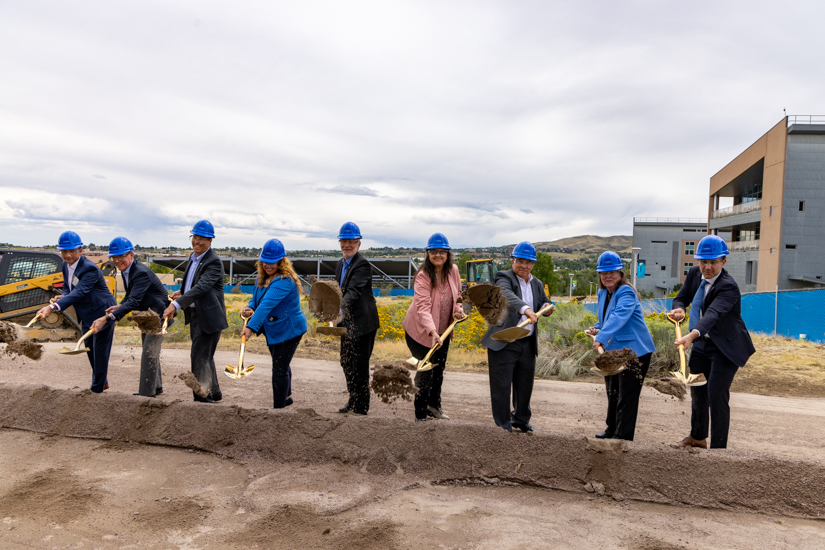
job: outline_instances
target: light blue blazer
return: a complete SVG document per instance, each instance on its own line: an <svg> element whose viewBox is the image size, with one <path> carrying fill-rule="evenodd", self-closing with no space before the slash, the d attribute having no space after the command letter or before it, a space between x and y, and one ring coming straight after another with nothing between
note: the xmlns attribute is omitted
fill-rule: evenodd
<svg viewBox="0 0 825 550"><path fill-rule="evenodd" d="M604 304L607 299L607 289L598 289L598 322L594 327L601 330L596 336L596 341L600 342L606 351L628 348L633 350L639 357L655 351L655 345L643 317L640 301L633 288L628 285L621 285L613 295L603 319Z"/></svg>
<svg viewBox="0 0 825 550"><path fill-rule="evenodd" d="M293 280L288 277L279 276L274 279L267 288L255 286L252 297L247 306L255 310L248 323L248 327L257 333L263 328L266 339L268 345L278 344L301 335L307 332L307 323L306 318L301 309L299 292Z"/></svg>

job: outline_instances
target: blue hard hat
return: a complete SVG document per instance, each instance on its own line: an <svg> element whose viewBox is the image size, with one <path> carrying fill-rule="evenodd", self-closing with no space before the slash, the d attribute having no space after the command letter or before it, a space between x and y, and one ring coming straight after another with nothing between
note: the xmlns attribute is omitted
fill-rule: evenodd
<svg viewBox="0 0 825 550"><path fill-rule="evenodd" d="M724 257L728 255L729 251L725 241L720 237L716 235L708 235L700 240L695 253L694 258L698 260L709 260Z"/></svg>
<svg viewBox="0 0 825 550"><path fill-rule="evenodd" d="M191 235L196 235L207 238L215 238L214 229L213 225L207 220L201 220L196 222L190 232Z"/></svg>
<svg viewBox="0 0 825 550"><path fill-rule="evenodd" d="M531 261L537 261L537 256L535 247L529 242L525 241L517 244L514 248L510 256L511 257L519 258L524 259Z"/></svg>
<svg viewBox="0 0 825 550"><path fill-rule="evenodd" d="M272 238L266 242L259 257L259 261L263 263L276 263L285 257L285 250L283 244L277 239Z"/></svg>
<svg viewBox="0 0 825 550"><path fill-rule="evenodd" d="M69 250L73 250L84 246L78 234L72 231L65 231L59 236L57 248L58 251Z"/></svg>
<svg viewBox="0 0 825 550"><path fill-rule="evenodd" d="M598 258L596 270L597 272L620 271L625 267L619 255L612 251L605 251Z"/></svg>
<svg viewBox="0 0 825 550"><path fill-rule="evenodd" d="M362 237L360 233L360 230L356 224L352 222L347 222L342 225L337 239L361 239Z"/></svg>
<svg viewBox="0 0 825 550"><path fill-rule="evenodd" d="M434 233L429 239L425 250L438 249L450 250L451 248L447 239L445 235L441 233Z"/></svg>
<svg viewBox="0 0 825 550"><path fill-rule="evenodd" d="M117 237L112 240L109 246L108 255L109 257L118 256L134 251L134 248L130 240L124 237Z"/></svg>

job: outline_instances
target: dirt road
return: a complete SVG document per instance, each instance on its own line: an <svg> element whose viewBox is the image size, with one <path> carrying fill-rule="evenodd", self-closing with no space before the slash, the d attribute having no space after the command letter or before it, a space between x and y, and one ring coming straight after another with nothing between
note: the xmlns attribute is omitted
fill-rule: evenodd
<svg viewBox="0 0 825 550"><path fill-rule="evenodd" d="M585 438L603 429L604 389L596 385L537 381L533 401L535 436L508 435L491 423L486 377L467 373L446 373L443 405L451 420L414 424L411 403L390 407L374 398L368 418L337 414L346 399L343 375L336 363L303 359L293 361L295 405L282 411L271 410L269 357L249 354L246 362L257 365L252 376L241 380L221 379L224 401L213 405L191 403L191 392L174 376L188 368L188 350L164 350L164 394L155 400L130 395L137 389L139 348L116 346L110 363L109 390L102 395L89 395L90 369L85 357L45 353L42 360L0 358L0 540L3 548L489 548L822 548L825 544L825 496L822 491L825 400L733 395L730 450L690 453L666 447L687 434L690 404L644 389L636 440L623 448L601 448ZM219 367L237 360L235 353L217 352Z"/></svg>

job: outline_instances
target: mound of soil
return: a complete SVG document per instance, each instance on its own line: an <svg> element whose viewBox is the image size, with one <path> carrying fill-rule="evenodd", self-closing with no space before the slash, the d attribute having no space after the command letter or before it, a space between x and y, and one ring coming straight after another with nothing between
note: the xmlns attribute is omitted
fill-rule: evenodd
<svg viewBox="0 0 825 550"><path fill-rule="evenodd" d="M153 309L149 309L145 311L134 311L131 313L131 317L136 326L144 333L149 334L160 334L161 331L162 321L159 315Z"/></svg>
<svg viewBox="0 0 825 550"><path fill-rule="evenodd" d="M686 386L680 381L671 377L659 379L661 380L646 381L645 385L650 387L664 394L674 396L681 400L685 399L686 393Z"/></svg>
<svg viewBox="0 0 825 550"><path fill-rule="evenodd" d="M206 398L210 390L202 386L198 381L192 372L184 372L176 376L181 380L194 392L200 397Z"/></svg>
<svg viewBox="0 0 825 550"><path fill-rule="evenodd" d="M17 340L17 332L15 326L11 323L0 321L0 343L11 343Z"/></svg>
<svg viewBox="0 0 825 550"><path fill-rule="evenodd" d="M322 322L326 323L334 320L338 318L340 311L342 296L343 296L340 287L336 281L318 280L311 287L308 305L309 310Z"/></svg>
<svg viewBox="0 0 825 550"><path fill-rule="evenodd" d="M464 298L470 301L477 309L479 313L489 325L499 325L503 320L506 314L508 305L505 297L502 294L499 286L488 284L479 284L466 289Z"/></svg>
<svg viewBox="0 0 825 550"><path fill-rule="evenodd" d="M374 393L385 403L391 403L400 398L406 401L410 401L414 395L418 392L418 388L414 385L407 368L401 366L390 364L378 365L374 368L371 386Z"/></svg>
<svg viewBox="0 0 825 550"><path fill-rule="evenodd" d="M42 345L29 340L17 339L17 330L16 325L4 321L0 321L0 342L8 343L4 351L5 355L15 355L24 356L34 360L39 360L43 354Z"/></svg>
<svg viewBox="0 0 825 550"><path fill-rule="evenodd" d="M638 358L637 354L632 349L624 348L621 350L617 350L607 351L602 354L599 354L594 361L595 366L599 369L605 372L609 372L614 371L624 365L632 362L636 362Z"/></svg>

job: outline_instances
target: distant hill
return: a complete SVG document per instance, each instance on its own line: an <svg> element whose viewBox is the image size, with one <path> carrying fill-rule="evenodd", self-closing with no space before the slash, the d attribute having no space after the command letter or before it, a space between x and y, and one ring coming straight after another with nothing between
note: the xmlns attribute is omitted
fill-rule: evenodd
<svg viewBox="0 0 825 550"><path fill-rule="evenodd" d="M582 236L570 237L547 242L538 242L532 243L540 250L550 252L556 251L574 253L600 253L606 250L612 250L618 253L625 253L630 254L632 245L632 236L619 235L613 236L603 237L591 235L584 235Z"/></svg>

